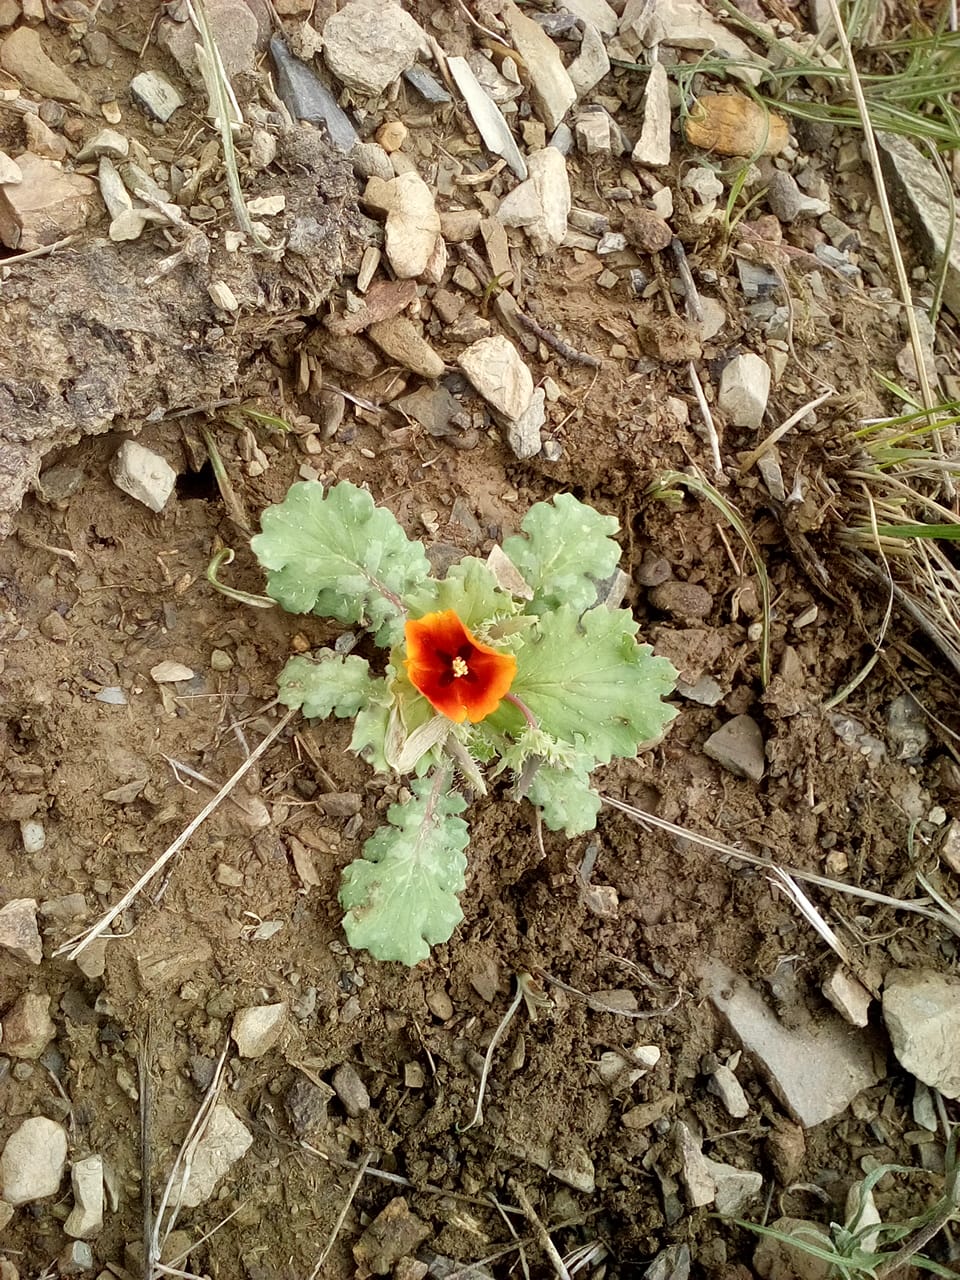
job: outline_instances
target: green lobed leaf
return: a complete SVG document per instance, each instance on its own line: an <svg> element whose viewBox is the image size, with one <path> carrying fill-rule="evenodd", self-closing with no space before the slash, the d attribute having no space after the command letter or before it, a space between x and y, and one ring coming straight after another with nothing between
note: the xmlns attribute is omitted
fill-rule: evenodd
<svg viewBox="0 0 960 1280"><path fill-rule="evenodd" d="M611 535L620 528L615 517L604 516L569 493L558 493L551 503L538 503L531 507L521 523L524 534L508 538L503 545L503 550L533 590L534 598L527 611L541 613L568 604L579 613L597 601L597 583L611 576L620 560L621 548Z"/></svg>
<svg viewBox="0 0 960 1280"><path fill-rule="evenodd" d="M641 743L658 740L666 724L675 717L677 711L660 700L672 692L678 674L666 659L653 656L650 646L636 644L637 623L629 612L598 606L579 617L576 607L564 606L540 617L538 629L529 635L517 654L518 674L510 691L527 705L545 732L563 742L575 744L601 764L616 756L633 757ZM516 721L515 709L503 703L492 719L495 728Z"/></svg>
<svg viewBox="0 0 960 1280"><path fill-rule="evenodd" d="M375 505L371 494L345 481L325 490L318 482L306 481L292 485L282 503L266 508L261 517L262 532L251 539L251 547L267 572L267 593L291 613L311 612L347 623L362 623L375 632L378 644L394 644L403 633L403 610L400 600L431 574L422 544L410 541L391 512Z"/></svg>
<svg viewBox="0 0 960 1280"><path fill-rule="evenodd" d="M601 802L599 795L590 787L590 760L582 758L577 767L565 767L543 763L537 769L527 790L527 798L541 809L545 825L552 831L563 829L567 837L573 837L594 829Z"/></svg>
<svg viewBox="0 0 960 1280"><path fill-rule="evenodd" d="M445 768L439 776L412 780L410 786L416 797L404 804L391 805L387 815L390 826L381 827L364 845L363 856L344 869L339 899L346 912L342 923L351 947L367 949L374 958L413 965L428 956L431 945L447 941L463 916L457 896L463 889L469 828L459 816L467 806L457 792L448 791L449 773Z"/></svg>
<svg viewBox="0 0 960 1280"><path fill-rule="evenodd" d="M482 561L474 557L466 557L451 566L441 581L428 580L406 595L404 601L413 616L418 617L430 612L453 609L467 628L475 630L491 620L516 614L518 607L514 600L500 589L492 572Z"/></svg>
<svg viewBox="0 0 960 1280"><path fill-rule="evenodd" d="M311 657L297 656L288 660L278 679L278 698L283 706L300 709L307 718L324 718L333 713L339 717L355 716L372 701L381 701L386 695L385 680L371 678L366 660L354 655L341 655L324 648Z"/></svg>

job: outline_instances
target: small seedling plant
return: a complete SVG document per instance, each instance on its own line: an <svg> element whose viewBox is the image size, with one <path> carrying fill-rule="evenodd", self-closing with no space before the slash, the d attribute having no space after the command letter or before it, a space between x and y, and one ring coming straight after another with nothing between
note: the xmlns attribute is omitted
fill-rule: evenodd
<svg viewBox="0 0 960 1280"><path fill-rule="evenodd" d="M386 823L365 843L361 857L344 869L339 897L347 941L381 959L414 964L428 956L430 946L447 940L463 917L458 897L464 888L469 833L458 778L479 796L486 793L486 779L508 778L510 799L529 799L548 828L574 836L594 828L601 801L590 780L594 768L658 740L676 712L661 700L675 687L676 671L636 640L638 625L629 611L598 604L597 585L612 576L619 562L618 522L563 492L527 511L518 536L507 538L486 562L467 555L435 579L422 543L408 539L397 519L362 489L344 481L327 488L309 481L293 484L283 502L266 509L252 547L267 575L267 594L292 614L314 613L369 632L376 645L388 651L380 674L360 655L327 648L288 660L279 678L279 702L312 718L353 717L355 726L350 746L376 770L404 776L411 798L388 809Z"/></svg>

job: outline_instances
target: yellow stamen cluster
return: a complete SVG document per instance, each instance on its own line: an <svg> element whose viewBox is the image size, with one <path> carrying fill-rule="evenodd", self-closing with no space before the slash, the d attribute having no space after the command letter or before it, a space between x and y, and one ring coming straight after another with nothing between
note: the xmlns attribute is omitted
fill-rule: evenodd
<svg viewBox="0 0 960 1280"><path fill-rule="evenodd" d="M468 675L469 669L466 660L459 656L453 658L452 663L452 672L454 677L462 677Z"/></svg>

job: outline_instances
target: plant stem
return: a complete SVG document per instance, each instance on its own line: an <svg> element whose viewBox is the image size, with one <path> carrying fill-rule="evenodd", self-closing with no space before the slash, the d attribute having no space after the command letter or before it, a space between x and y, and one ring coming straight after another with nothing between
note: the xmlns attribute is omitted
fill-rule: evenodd
<svg viewBox="0 0 960 1280"><path fill-rule="evenodd" d="M539 729L539 724L536 718L523 701L514 694L509 692L505 695L505 699L520 710L530 727L534 729Z"/></svg>

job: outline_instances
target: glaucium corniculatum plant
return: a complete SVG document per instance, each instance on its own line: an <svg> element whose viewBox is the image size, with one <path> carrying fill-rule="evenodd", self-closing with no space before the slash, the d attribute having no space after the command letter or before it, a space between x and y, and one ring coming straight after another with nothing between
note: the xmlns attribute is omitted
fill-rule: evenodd
<svg viewBox="0 0 960 1280"><path fill-rule="evenodd" d="M428 956L430 945L448 940L463 915L457 896L463 889L469 835L457 775L477 794L487 793L484 779L507 775L513 784L507 795L536 805L547 827L574 836L594 828L601 801L589 782L592 769L658 740L676 711L661 700L674 689L676 670L636 640L637 624L629 611L597 604L597 583L611 577L619 562L618 523L564 492L529 509L521 533L506 540L486 562L468 555L435 579L422 543L408 539L392 512L376 505L369 493L345 481L330 487L310 481L294 483L282 503L267 508L251 546L267 574L267 594L292 613L312 613L368 630L376 644L388 651L381 675L365 659L328 648L289 659L279 677L279 701L311 718L353 717L352 748L376 770L404 776L412 798L387 810L387 820L343 873L340 895L348 941L379 959L414 964Z"/></svg>

